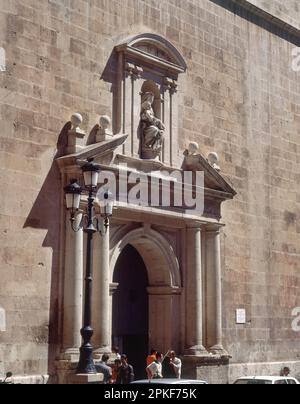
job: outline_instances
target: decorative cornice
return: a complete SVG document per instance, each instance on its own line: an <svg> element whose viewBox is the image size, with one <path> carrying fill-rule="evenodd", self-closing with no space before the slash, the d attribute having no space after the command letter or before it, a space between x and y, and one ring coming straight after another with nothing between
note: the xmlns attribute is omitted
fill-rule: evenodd
<svg viewBox="0 0 300 404"><path fill-rule="evenodd" d="M300 47L300 29L284 21L278 17L271 14L246 0L209 0L218 5L227 9L242 18L246 19L251 22L272 33Z"/></svg>

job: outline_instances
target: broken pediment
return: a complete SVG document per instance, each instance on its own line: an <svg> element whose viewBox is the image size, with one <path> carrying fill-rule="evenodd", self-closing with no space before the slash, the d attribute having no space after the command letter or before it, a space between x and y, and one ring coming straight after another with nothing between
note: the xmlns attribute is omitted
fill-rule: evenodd
<svg viewBox="0 0 300 404"><path fill-rule="evenodd" d="M228 196L223 199L232 199L236 194L236 192L224 177L220 174L219 170L215 168L199 153L195 154L191 154L186 153L182 168L185 171L189 171L198 172L196 171L204 172L204 184L206 189L211 190L218 191L226 194Z"/></svg>
<svg viewBox="0 0 300 404"><path fill-rule="evenodd" d="M111 137L107 140L94 144L87 146L78 152L58 158L57 162L61 170L62 168L73 166L78 166L78 162L92 158L100 164L110 165L113 162L115 153L118 148L124 144L128 136L123 134Z"/></svg>

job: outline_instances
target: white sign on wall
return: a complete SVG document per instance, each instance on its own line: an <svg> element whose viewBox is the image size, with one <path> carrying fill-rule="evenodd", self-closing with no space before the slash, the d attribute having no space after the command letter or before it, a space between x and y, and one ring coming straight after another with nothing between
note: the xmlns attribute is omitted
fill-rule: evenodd
<svg viewBox="0 0 300 404"><path fill-rule="evenodd" d="M244 309L237 309L236 312L236 324L245 324L247 323L246 314L246 310Z"/></svg>
<svg viewBox="0 0 300 404"><path fill-rule="evenodd" d="M6 70L6 53L4 48L0 47L0 72L5 72Z"/></svg>
<svg viewBox="0 0 300 404"><path fill-rule="evenodd" d="M5 311L1 306L0 309L0 332L5 332L6 330L6 315Z"/></svg>

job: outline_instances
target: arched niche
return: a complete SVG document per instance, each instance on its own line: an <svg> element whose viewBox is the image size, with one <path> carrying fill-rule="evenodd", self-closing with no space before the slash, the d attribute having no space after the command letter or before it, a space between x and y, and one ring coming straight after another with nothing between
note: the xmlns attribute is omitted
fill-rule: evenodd
<svg viewBox="0 0 300 404"><path fill-rule="evenodd" d="M174 152L177 148L178 132L178 119L177 82L180 74L186 72L187 66L180 52L167 39L155 34L141 34L124 41L115 48L118 58L117 90L115 96L114 109L114 131L129 134L128 139L122 150L122 154L141 159L140 146L141 139L139 130L141 107L141 95L146 89L150 89L155 94L154 109L158 119L162 120L166 128L163 152L161 153L160 160L167 165L173 166L174 160Z"/></svg>

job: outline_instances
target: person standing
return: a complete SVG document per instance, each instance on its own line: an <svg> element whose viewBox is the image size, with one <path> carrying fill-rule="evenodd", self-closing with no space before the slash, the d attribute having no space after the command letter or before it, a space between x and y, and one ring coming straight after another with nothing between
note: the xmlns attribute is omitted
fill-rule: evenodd
<svg viewBox="0 0 300 404"><path fill-rule="evenodd" d="M281 370L280 375L283 377L290 377L291 372L289 368L287 367L285 367Z"/></svg>
<svg viewBox="0 0 300 404"><path fill-rule="evenodd" d="M112 348L112 352L116 357L116 359L121 360L121 356L120 354L119 347L115 346Z"/></svg>
<svg viewBox="0 0 300 404"><path fill-rule="evenodd" d="M176 355L175 351L171 351L170 354L170 366L173 367L175 375L177 379L181 379L182 369L182 362Z"/></svg>
<svg viewBox="0 0 300 404"><path fill-rule="evenodd" d="M111 382L112 376L112 368L106 364L108 362L110 357L109 356L108 354L104 354L102 357L102 361L97 365L96 364L96 369L98 373L102 373L104 376L104 384L108 384Z"/></svg>
<svg viewBox="0 0 300 404"><path fill-rule="evenodd" d="M149 380L156 379L161 379L163 378L162 371L162 366L163 356L159 351L156 355L156 360L147 367L146 370Z"/></svg>
<svg viewBox="0 0 300 404"><path fill-rule="evenodd" d="M119 369L121 368L122 364L121 359L116 359L114 363L114 365L112 369L112 378L111 382L112 384L116 384L118 377Z"/></svg>
<svg viewBox="0 0 300 404"><path fill-rule="evenodd" d="M175 374L176 379L181 379L182 365L182 363L180 359L176 357L176 353L175 351L171 351L170 354L170 366L173 367Z"/></svg>
<svg viewBox="0 0 300 404"><path fill-rule="evenodd" d="M155 363L156 358L157 350L152 349L150 354L147 358L146 363L147 363L147 367L153 363L154 361Z"/></svg>
<svg viewBox="0 0 300 404"><path fill-rule="evenodd" d="M134 380L134 371L133 367L129 364L128 365L128 360L127 355L121 355L121 367L119 368L117 380L116 384L129 384L133 382Z"/></svg>
<svg viewBox="0 0 300 404"><path fill-rule="evenodd" d="M175 370L172 364L171 363L171 359L169 354L168 354L163 361L162 366L162 373L164 378L169 379L176 379L177 377Z"/></svg>

